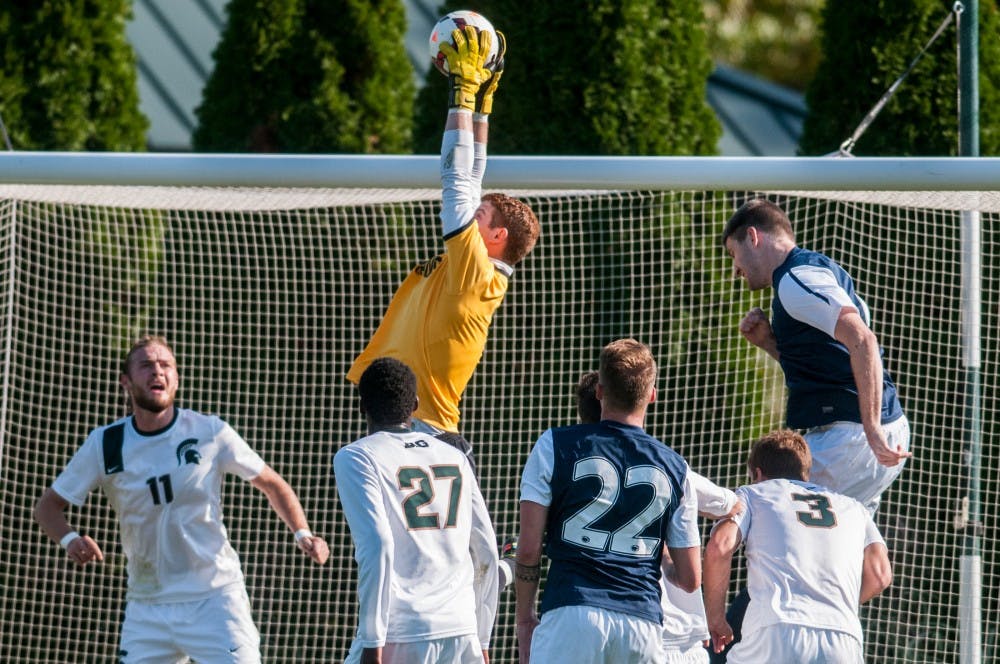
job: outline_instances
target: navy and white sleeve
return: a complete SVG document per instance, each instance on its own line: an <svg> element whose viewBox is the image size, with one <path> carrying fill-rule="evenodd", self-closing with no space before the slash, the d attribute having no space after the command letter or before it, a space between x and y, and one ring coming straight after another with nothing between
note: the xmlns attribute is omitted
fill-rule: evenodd
<svg viewBox="0 0 1000 664"><path fill-rule="evenodd" d="M792 318L816 328L834 338L834 331L841 312L843 308L859 309L838 281L832 271L821 266L801 265L791 269L778 283L777 294L783 307ZM866 322L869 320L867 308L862 301L859 313Z"/></svg>

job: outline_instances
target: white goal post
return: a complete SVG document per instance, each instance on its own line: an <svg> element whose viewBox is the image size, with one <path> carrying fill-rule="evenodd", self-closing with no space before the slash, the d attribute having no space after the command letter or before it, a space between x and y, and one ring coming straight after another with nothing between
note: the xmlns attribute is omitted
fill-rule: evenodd
<svg viewBox="0 0 1000 664"><path fill-rule="evenodd" d="M264 499L238 479L226 484L226 524L243 562L266 662L340 661L356 627L353 549L335 497L330 460L335 449L365 433L353 389L342 376L375 327L395 288L413 265L441 251L437 156L224 155L0 152L0 299L4 361L0 405L0 652L8 662L111 660L116 652L125 573L114 520L102 496L71 512L72 522L103 545L105 564L82 572L70 566L30 518L32 506L92 428L125 414L116 376L125 348L138 333L163 333L174 342L181 370L180 403L224 416L298 491L314 529L331 541L332 557L326 569L306 565ZM519 473L532 443L545 428L574 421L573 389L580 374L595 367L600 346L614 338L631 335L650 344L660 365L659 398L649 415L648 429L681 452L696 470L731 488L745 482L745 454L752 439L784 422L784 390L776 363L740 338L735 325L751 306L769 306L769 294L749 293L735 281L718 237L727 218L747 196L768 195L789 210L800 244L826 253L848 268L865 298L913 429L914 458L885 497L876 519L888 540L896 578L890 590L862 609L869 661L979 662L1000 655L1000 533L981 507L1000 503L1000 158L857 158L491 157L484 187L523 196L537 210L543 238L515 272L507 298L495 318L485 355L462 401L463 431L475 447L483 489L501 538L516 533ZM514 661L513 592L505 593L491 652L495 662Z"/></svg>

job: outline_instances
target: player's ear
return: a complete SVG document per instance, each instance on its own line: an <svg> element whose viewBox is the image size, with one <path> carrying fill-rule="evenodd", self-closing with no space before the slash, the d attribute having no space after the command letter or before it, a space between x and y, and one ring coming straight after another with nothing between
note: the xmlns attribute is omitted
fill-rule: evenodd
<svg viewBox="0 0 1000 664"><path fill-rule="evenodd" d="M416 411L418 409L419 403L419 398L415 396L411 413Z"/></svg>
<svg viewBox="0 0 1000 664"><path fill-rule="evenodd" d="M750 242L752 246L756 247L759 245L761 238L761 234L759 230L754 226L749 226L747 229L747 238Z"/></svg>
<svg viewBox="0 0 1000 664"><path fill-rule="evenodd" d="M656 400L657 392L655 387L654 386L651 390L649 399L649 403L654 403Z"/></svg>

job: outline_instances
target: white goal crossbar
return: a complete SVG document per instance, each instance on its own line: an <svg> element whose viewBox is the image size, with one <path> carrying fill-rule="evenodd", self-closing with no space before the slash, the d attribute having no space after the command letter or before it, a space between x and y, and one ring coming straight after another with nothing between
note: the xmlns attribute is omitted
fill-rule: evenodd
<svg viewBox="0 0 1000 664"><path fill-rule="evenodd" d="M932 158L732 157L658 157L490 156L486 184L489 188L564 190L587 189L676 190L867 190L877 184L879 190L920 191L988 191L1000 184L1000 158ZM239 155L233 154L13 152L0 153L0 183L25 184L127 185L217 187L360 187L436 189L439 185L437 155Z"/></svg>

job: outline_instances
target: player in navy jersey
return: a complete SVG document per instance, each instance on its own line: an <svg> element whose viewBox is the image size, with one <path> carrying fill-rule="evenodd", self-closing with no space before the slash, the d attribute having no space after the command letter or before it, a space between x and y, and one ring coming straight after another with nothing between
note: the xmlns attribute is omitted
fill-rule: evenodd
<svg viewBox="0 0 1000 664"><path fill-rule="evenodd" d="M829 257L797 246L789 217L779 206L765 199L754 199L741 206L727 222L721 240L732 260L735 275L745 280L750 291L773 287L771 319L759 308L752 309L740 323L739 330L746 339L780 362L788 392L786 426L803 430L812 455L811 481L858 500L873 514L877 509L883 492L896 479L910 455L910 427L898 399L895 383L884 366L881 349L871 326L870 312L847 272ZM733 603L729 618L739 637L742 613L749 598L744 590ZM724 654L713 658L713 664L725 662Z"/></svg>
<svg viewBox="0 0 1000 664"><path fill-rule="evenodd" d="M64 512L71 505L82 506L93 489L100 487L119 519L121 546L127 560L127 598L120 638L119 663L180 661L260 663L259 636L252 618L239 558L230 543L222 518L221 491L224 474L236 474L264 493L276 513L286 523L303 553L322 565L330 553L325 541L311 533L300 503L292 488L249 447L245 440L220 418L175 406L179 377L174 352L164 337L147 336L137 340L126 357L119 382L129 397L132 415L94 430L38 502L34 514L47 535L65 548L69 559L81 566L103 560L103 552L95 540L72 529Z"/></svg>
<svg viewBox="0 0 1000 664"><path fill-rule="evenodd" d="M661 579L663 622L662 636L663 654L662 664L703 664L709 661L707 646L709 634L701 591L686 592L667 581L672 563L668 556L664 556L662 564L666 578ZM706 478L689 469L688 477L696 495L699 515L715 519L737 515L743 509L734 492L715 484ZM576 388L575 397L579 419L583 423L595 423L601 421L601 404L596 395L596 389L599 378L597 370L581 375Z"/></svg>
<svg viewBox="0 0 1000 664"><path fill-rule="evenodd" d="M647 407L655 398L656 365L648 348L636 340L624 339L610 343L601 352L597 392L601 405L601 422L549 429L537 441L524 468L521 486L521 522L516 564L517 628L520 662L584 663L657 662L662 658L660 586L662 550L665 543L672 557L672 582L690 592L700 587L700 535L697 528L697 506L685 459L643 430ZM539 622L536 609L542 547L550 562Z"/></svg>
<svg viewBox="0 0 1000 664"><path fill-rule="evenodd" d="M727 223L721 239L733 262L735 274L745 279L751 291L773 286L771 320L759 308L752 309L739 325L742 336L780 362L788 392L787 427L804 430L813 458L812 481L861 501L874 514L882 493L902 470L906 458L910 457L909 425L898 400L896 386L883 364L882 351L872 330L869 310L846 271L827 256L797 246L789 218L780 207L762 198L746 202Z"/></svg>

